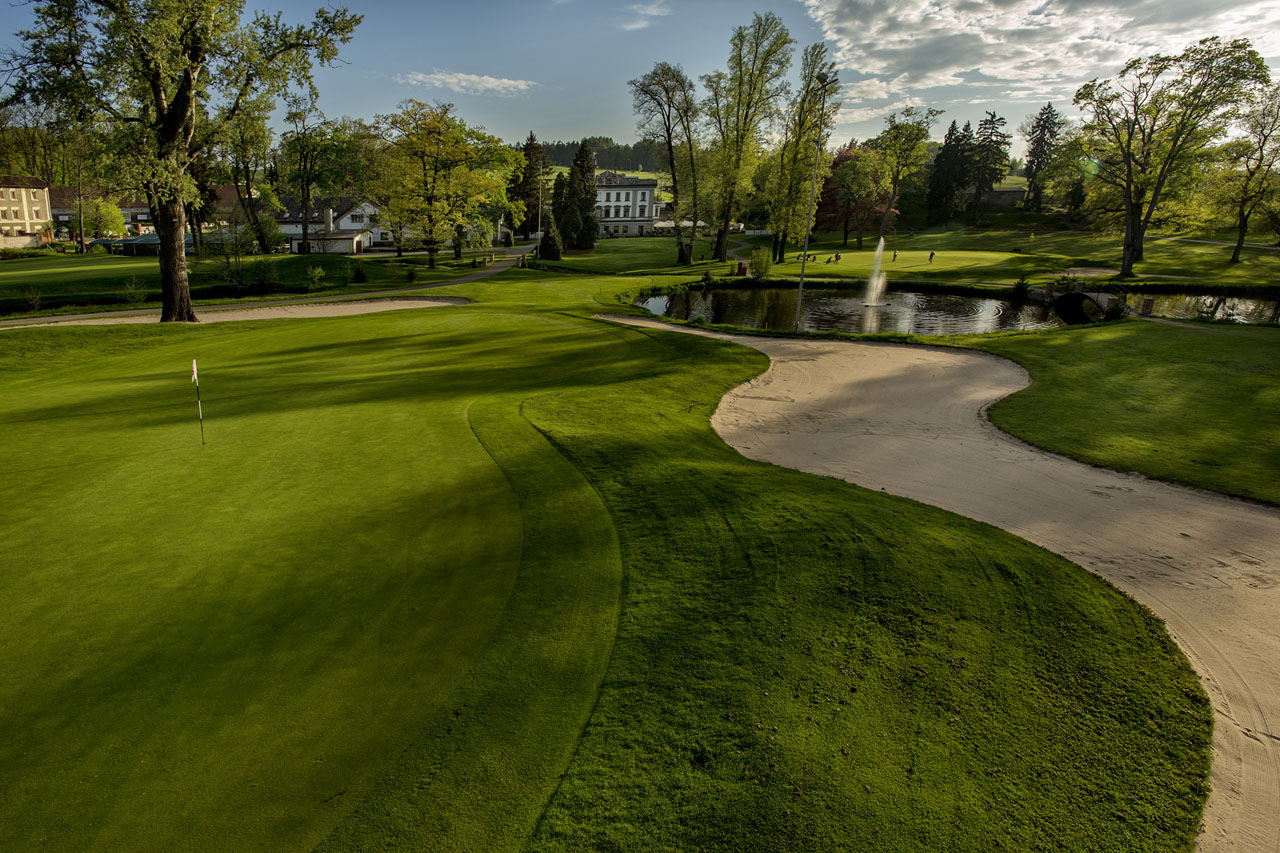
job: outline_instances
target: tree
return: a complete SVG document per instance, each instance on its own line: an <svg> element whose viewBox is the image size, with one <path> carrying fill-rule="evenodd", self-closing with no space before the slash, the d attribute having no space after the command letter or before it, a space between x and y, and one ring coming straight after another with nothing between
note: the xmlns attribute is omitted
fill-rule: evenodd
<svg viewBox="0 0 1280 853"><path fill-rule="evenodd" d="M900 114L892 113L886 117L886 129L866 144L879 152L887 167L890 186L890 195L881 219L879 233L881 237L886 235L894 207L906 179L923 167L926 140L933 122L943 111L931 108L921 109L914 107L905 107Z"/></svg>
<svg viewBox="0 0 1280 853"><path fill-rule="evenodd" d="M84 200L80 207L81 211L71 221L71 228L82 237L95 238L126 235L127 231L123 215L117 204L112 199L97 198Z"/></svg>
<svg viewBox="0 0 1280 853"><path fill-rule="evenodd" d="M703 105L703 113L710 126L718 148L717 169L721 195L719 207L720 224L714 256L724 262L728 256L728 235L738 202L737 192L749 155L758 146L762 124L776 113L778 101L786 90L785 75L790 65L793 40L785 26L772 12L763 15L755 14L751 25L736 27L731 38L727 73L719 71L700 77L709 94Z"/></svg>
<svg viewBox="0 0 1280 853"><path fill-rule="evenodd" d="M927 203L929 218L935 222L944 222L963 210L968 196L967 190L974 182L973 168L975 139L970 125L967 121L962 129L958 128L956 122L952 121L944 138L943 144L935 156L928 180Z"/></svg>
<svg viewBox="0 0 1280 853"><path fill-rule="evenodd" d="M249 27L240 23L242 4L236 0L191 0L179 4L158 0L34 0L35 27L18 33L26 48L13 59L20 68L13 97L43 103L83 104L112 123L133 153L130 178L144 189L160 241L162 321L194 321L185 260L186 219L183 203L195 193L187 171L192 159L209 146L250 97L282 91L290 84L310 85L312 63L331 64L362 18L342 8L321 9L310 26L287 26L278 14L257 13Z"/></svg>
<svg viewBox="0 0 1280 853"><path fill-rule="evenodd" d="M696 143L694 129L698 113L694 85L680 67L659 61L652 70L640 78L629 81L633 96L633 107L639 118L637 125L643 137L660 145L664 151L671 181L672 195L671 211L674 222L678 265L691 265L697 228L697 173L694 150ZM692 232L687 243L681 230L681 212L686 200L681 191L681 172L687 173L689 180L689 196L692 201Z"/></svg>
<svg viewBox="0 0 1280 853"><path fill-rule="evenodd" d="M538 256L539 260L562 260L562 240L555 220L553 216L548 221L545 231L539 245Z"/></svg>
<svg viewBox="0 0 1280 853"><path fill-rule="evenodd" d="M590 148L585 141L580 145L566 177L564 192L564 219L558 223L565 247L580 250L589 250L593 248L600 228L595 214L596 194L594 157Z"/></svg>
<svg viewBox="0 0 1280 853"><path fill-rule="evenodd" d="M1245 38L1226 42L1212 36L1174 56L1158 55L1129 61L1114 80L1093 80L1078 89L1073 102L1085 112L1084 142L1088 156L1097 164L1097 179L1119 195L1124 232L1121 276L1132 276L1135 263L1142 260L1144 237L1170 179L1224 132L1227 115L1241 101L1250 85L1268 82L1266 64Z"/></svg>
<svg viewBox="0 0 1280 853"><path fill-rule="evenodd" d="M389 185L399 210L409 218L428 250L430 267L435 268L440 246L447 240L454 240L456 257L460 257L465 227L483 205L504 199L509 176L522 165L522 154L478 127L471 127L455 115L453 104L428 105L416 100L408 100L398 113L379 117L378 122L384 139L398 151L392 162L402 169Z"/></svg>
<svg viewBox="0 0 1280 853"><path fill-rule="evenodd" d="M1024 169L1028 188L1026 206L1028 210L1038 212L1042 209L1044 189L1044 174L1053 161L1059 138L1068 122L1049 102L1043 107L1032 121L1024 124L1021 130L1027 143L1027 154Z"/></svg>
<svg viewBox="0 0 1280 853"><path fill-rule="evenodd" d="M1230 263L1239 263L1251 218L1261 203L1276 191L1278 165L1280 161L1280 85L1257 90L1252 96L1239 117L1238 126L1241 136L1224 146L1223 152L1228 165L1225 199L1233 215L1237 236Z"/></svg>
<svg viewBox="0 0 1280 853"><path fill-rule="evenodd" d="M974 139L973 158L974 202L979 203L1008 172L1008 152L1011 142L1011 135L1001 129L1007 124L1007 120L990 111L986 111L985 116L979 123Z"/></svg>
<svg viewBox="0 0 1280 853"><path fill-rule="evenodd" d="M827 127L832 123L840 104L826 99L835 81L835 63L829 60L826 45L818 43L809 46L802 52L801 85L788 106L768 192L770 224L774 233L774 258L780 262L785 258L788 236L801 241L810 226L809 207L811 190L817 180L825 180L830 161L817 156ZM821 175L814 172L820 166Z"/></svg>
<svg viewBox="0 0 1280 853"><path fill-rule="evenodd" d="M281 207L266 176L274 136L267 124L267 118L274 105L274 99L260 98L246 104L237 116L229 122L220 145L223 166L235 191L241 219L256 242L260 253L269 254L275 247L272 242L279 230L268 212Z"/></svg>
<svg viewBox="0 0 1280 853"><path fill-rule="evenodd" d="M882 216L884 207L887 203L890 189L887 169L878 152L864 146L858 146L852 141L837 151L832 161L829 175L823 185L818 221L824 228L842 230L842 246L847 246L850 232L856 230L856 248L862 251L864 231L868 229Z"/></svg>
<svg viewBox="0 0 1280 853"><path fill-rule="evenodd" d="M534 133L530 131L528 138L521 148L524 158L524 167L514 180L508 191L508 197L514 202L523 202L525 212L519 222L513 221L513 226L527 239L538 226L540 220L539 207L545 206L550 198L550 194L546 176L549 170L550 165L545 149L538 141Z"/></svg>

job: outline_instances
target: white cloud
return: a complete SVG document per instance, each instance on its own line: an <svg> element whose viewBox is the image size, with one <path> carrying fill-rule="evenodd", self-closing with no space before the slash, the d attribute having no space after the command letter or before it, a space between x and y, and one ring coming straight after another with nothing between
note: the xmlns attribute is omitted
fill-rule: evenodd
<svg viewBox="0 0 1280 853"><path fill-rule="evenodd" d="M672 11L665 0L653 0L653 2L643 3L635 3L628 6L629 16L616 25L621 29L630 31L647 28L652 22L652 18L670 15Z"/></svg>
<svg viewBox="0 0 1280 853"><path fill-rule="evenodd" d="M984 96L993 88L1030 100L1069 100L1077 87L1091 78L1114 76L1128 59L1158 52L1175 53L1205 36L1248 37L1263 56L1280 56L1280 4L1269 0L1217 0L1210 5L1200 0L800 0L830 43L844 77L866 77L844 85L845 101L895 101L922 96L959 103L977 94L969 87L982 86ZM841 121L855 121L889 113L896 107L850 104L841 114Z"/></svg>
<svg viewBox="0 0 1280 853"><path fill-rule="evenodd" d="M522 94L539 85L533 81L512 79L458 72L442 71L438 69L430 73L410 72L394 76L395 80L403 84L432 88L443 88L460 94L483 95L493 95L501 97L511 97Z"/></svg>

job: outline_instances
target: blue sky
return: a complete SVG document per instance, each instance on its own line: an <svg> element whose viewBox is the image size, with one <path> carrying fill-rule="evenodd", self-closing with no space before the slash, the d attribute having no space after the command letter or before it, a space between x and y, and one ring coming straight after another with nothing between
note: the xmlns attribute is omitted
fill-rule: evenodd
<svg viewBox="0 0 1280 853"><path fill-rule="evenodd" d="M338 66L316 72L325 114L366 118L392 111L406 98L456 103L463 118L513 142L533 131L544 140L606 135L625 142L637 137L627 82L665 60L682 66L691 78L724 66L731 29L769 6L722 0L644 0L635 3L598 0L544 0L423 3L375 0L352 7L366 16ZM774 0L773 7L800 47L824 39L840 64L842 107L833 143L875 135L888 112L911 104L945 109L934 133L939 138L950 120L978 120L989 108L1008 118L1011 130L1048 100L1070 114L1072 92L1088 78L1113 76L1127 58L1177 50L1207 35L1247 36L1280 72L1280 3L1272 0L836 0ZM308 21L317 4L288 0L273 6L250 3L249 9L282 10L287 21ZM8 6L9 31L24 26L29 13L21 6Z"/></svg>

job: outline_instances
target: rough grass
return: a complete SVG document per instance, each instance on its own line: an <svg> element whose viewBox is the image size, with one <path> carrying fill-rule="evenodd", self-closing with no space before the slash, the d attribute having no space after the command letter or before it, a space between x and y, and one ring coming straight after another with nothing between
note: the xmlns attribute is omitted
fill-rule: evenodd
<svg viewBox="0 0 1280 853"><path fill-rule="evenodd" d="M357 293L413 283L427 283L453 278L470 268L472 256L489 254L468 251L463 262L453 262L451 253L441 253L436 270L428 269L426 256L414 255L398 259L384 255L366 255L359 258L330 255L278 255L245 258L243 275L250 286L238 290L226 284L218 261L188 258L192 297L196 304L268 300L272 297L253 284L265 276L270 281L269 290L280 291L276 298L286 298L305 292L336 294ZM0 315L56 314L76 311L146 307L129 301L127 291L132 278L143 288L145 299L155 304L160 298L158 258L93 254L89 255L52 255L35 259L7 261L0 265ZM319 265L326 273L321 287L311 291L307 269ZM31 311L29 293L37 290L42 302L40 311ZM364 272L365 282L355 281L357 266ZM408 270L412 269L414 278L410 283Z"/></svg>
<svg viewBox="0 0 1280 853"><path fill-rule="evenodd" d="M337 319L209 326L23 330L0 334L0 499L7 508L0 574L0 821L9 847L435 849L832 849L872 838L879 849L1188 850L1195 834L1208 766L1210 709L1192 671L1152 615L1085 571L999 531L911 502L742 459L712 432L707 416L725 391L765 368L758 352L690 336L609 326L583 317L639 281L518 271L447 291L479 300L470 306ZM198 355L211 443L199 446L186 364Z"/></svg>
<svg viewBox="0 0 1280 853"><path fill-rule="evenodd" d="M990 417L1000 428L1040 446L1089 463L1280 505L1280 328L1211 324L1177 325L1132 321L1102 326L1059 330L1052 333L966 339L965 345L1011 358L1029 370L1034 384L991 407Z"/></svg>

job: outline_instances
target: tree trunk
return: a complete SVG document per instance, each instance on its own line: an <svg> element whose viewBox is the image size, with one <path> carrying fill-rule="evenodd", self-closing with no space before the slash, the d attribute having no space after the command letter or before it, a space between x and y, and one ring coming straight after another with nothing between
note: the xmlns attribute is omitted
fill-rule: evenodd
<svg viewBox="0 0 1280 853"><path fill-rule="evenodd" d="M879 236L883 238L887 233L888 224L891 218L894 206L896 202L898 191L897 185L891 188L891 194L886 205L884 213L881 219L879 230Z"/></svg>
<svg viewBox="0 0 1280 853"><path fill-rule="evenodd" d="M1234 264L1241 262L1241 257L1242 249L1246 239L1249 219L1249 215L1241 206L1238 211L1237 226L1237 238L1233 253L1229 262Z"/></svg>
<svg viewBox="0 0 1280 853"><path fill-rule="evenodd" d="M177 200L156 201L152 205L152 215L159 241L159 258L162 295L162 311L161 322L197 322L196 317L192 308L185 255L185 217L183 204Z"/></svg>
<svg viewBox="0 0 1280 853"><path fill-rule="evenodd" d="M458 261L462 260L463 254L463 247L465 231L464 226L460 225L455 225L455 232L453 244L453 250L454 260Z"/></svg>
<svg viewBox="0 0 1280 853"><path fill-rule="evenodd" d="M435 269L437 265L438 244L433 240L427 247L428 255L428 265L429 269Z"/></svg>
<svg viewBox="0 0 1280 853"><path fill-rule="evenodd" d="M845 215L843 223L843 231L842 248L847 248L849 234L851 230L851 215Z"/></svg>
<svg viewBox="0 0 1280 853"><path fill-rule="evenodd" d="M856 251L863 251L863 226L861 223L857 226L856 233Z"/></svg>

